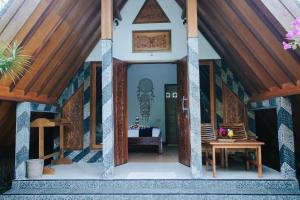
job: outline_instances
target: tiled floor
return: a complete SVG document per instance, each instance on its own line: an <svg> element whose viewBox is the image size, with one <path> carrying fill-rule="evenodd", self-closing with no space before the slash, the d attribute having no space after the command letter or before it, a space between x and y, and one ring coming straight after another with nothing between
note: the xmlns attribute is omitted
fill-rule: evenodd
<svg viewBox="0 0 300 200"><path fill-rule="evenodd" d="M191 175L190 168L179 163L178 158L177 148L165 148L164 154L160 155L156 152L151 151L137 152L133 152L129 154L129 161L128 163L115 168L115 179L188 179L192 178ZM54 175L45 175L40 179L101 179L101 175L103 172L103 167L101 163L74 163L70 165L59 165L53 166L55 173ZM229 169L217 168L217 179L257 179L257 169L252 169L246 172L244 164L234 164L230 163ZM280 173L268 167L263 166L263 179L281 179ZM206 179L213 179L211 166L207 172L203 166L205 180Z"/></svg>

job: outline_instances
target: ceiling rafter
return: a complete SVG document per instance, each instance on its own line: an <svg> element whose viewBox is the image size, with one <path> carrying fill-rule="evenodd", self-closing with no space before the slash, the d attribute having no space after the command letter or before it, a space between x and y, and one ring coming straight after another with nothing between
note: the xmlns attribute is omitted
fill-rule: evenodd
<svg viewBox="0 0 300 200"><path fill-rule="evenodd" d="M223 18L218 14L220 13L213 12L217 8L212 8L210 4L206 3L207 4L203 4L200 10L203 9L207 12L207 16L205 20L210 21L210 24L214 22L214 27L212 27L218 30L218 31L222 33L225 43L232 45L233 48L237 50L243 59L245 61L255 74L265 86L265 87L270 88L273 86L277 86L278 88L278 85L268 73L264 67L260 64L251 50L248 49L247 45L242 42L241 36L236 33L236 30L232 29L230 25L227 23L223 22ZM260 67L255 67L258 66Z"/></svg>
<svg viewBox="0 0 300 200"><path fill-rule="evenodd" d="M48 46L53 36L61 26L66 19L74 8L77 5L78 1L72 1L72 4L68 6L68 7L62 15L54 26L52 30L48 33L48 37L44 40L39 49L36 50L32 56L37 58L41 58L43 56L39 56L44 52L46 52L45 50ZM25 75L22 79L22 84L20 80L20 82L24 90L25 95L29 92L32 86L35 82L38 77L37 74L39 74L40 68L43 66L41 65L35 65L33 64L37 63L37 59L35 59L31 67L31 70L27 72L28 76L27 75L28 79L26 79ZM48 54L47 56L49 57L52 56ZM30 75L30 79L29 77Z"/></svg>

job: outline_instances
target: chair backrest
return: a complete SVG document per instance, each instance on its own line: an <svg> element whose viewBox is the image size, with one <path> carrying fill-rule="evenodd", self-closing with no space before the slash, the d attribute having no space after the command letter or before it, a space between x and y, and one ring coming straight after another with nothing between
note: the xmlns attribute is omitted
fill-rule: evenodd
<svg viewBox="0 0 300 200"><path fill-rule="evenodd" d="M248 135L244 125L243 123L230 123L226 124L220 124L220 128L229 129L233 130L234 134L232 138L232 139L241 140L246 140L248 139Z"/></svg>
<svg viewBox="0 0 300 200"><path fill-rule="evenodd" d="M216 134L214 129L212 125L208 123L204 123L202 124L201 125L201 141L203 142L207 141L211 141L216 140Z"/></svg>

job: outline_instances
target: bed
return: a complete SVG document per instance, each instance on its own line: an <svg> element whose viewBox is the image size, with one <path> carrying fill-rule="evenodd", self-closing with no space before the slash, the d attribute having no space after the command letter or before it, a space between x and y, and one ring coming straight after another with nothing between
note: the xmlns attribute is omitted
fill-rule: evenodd
<svg viewBox="0 0 300 200"><path fill-rule="evenodd" d="M163 153L163 149L162 142L161 132L159 128L152 127L150 128L139 128L129 129L128 132L128 145L129 147L136 146L157 146L158 148L158 153L161 154Z"/></svg>

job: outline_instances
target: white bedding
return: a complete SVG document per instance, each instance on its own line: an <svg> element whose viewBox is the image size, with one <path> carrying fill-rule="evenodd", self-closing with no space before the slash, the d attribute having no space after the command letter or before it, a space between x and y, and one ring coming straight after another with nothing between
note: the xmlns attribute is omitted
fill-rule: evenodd
<svg viewBox="0 0 300 200"><path fill-rule="evenodd" d="M136 129L129 129L128 132L128 137L132 138L139 137L139 130L138 128ZM160 129L158 128L153 128L152 131L152 137L159 137L160 135Z"/></svg>

